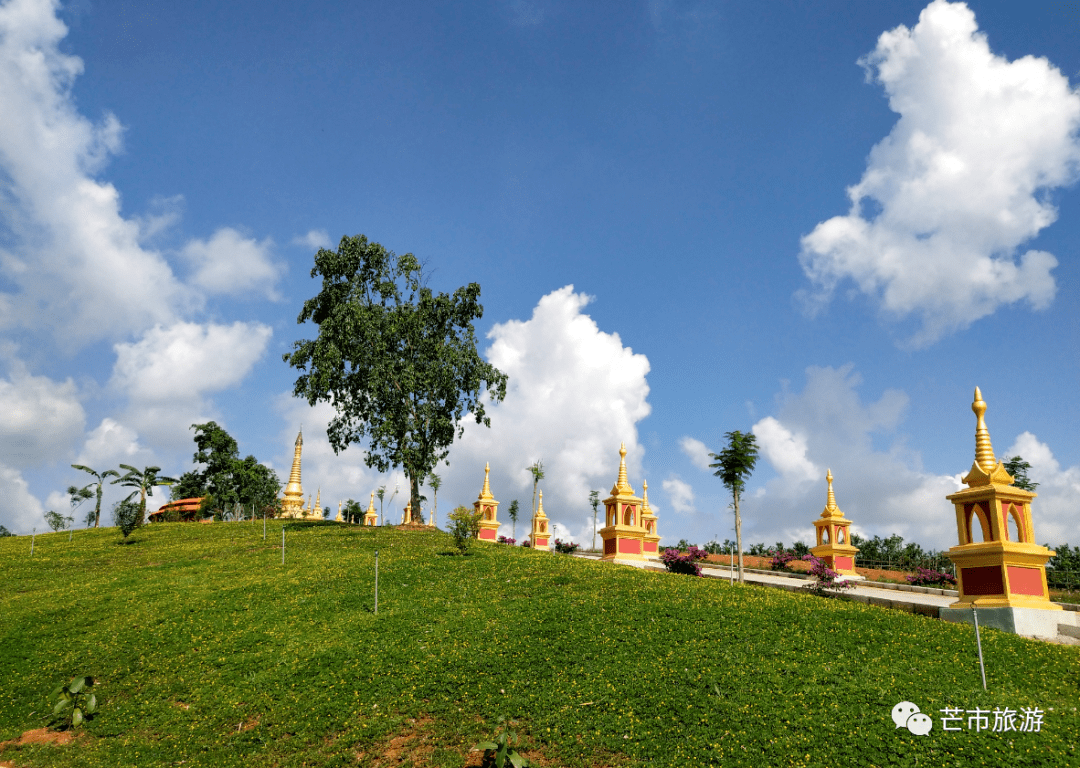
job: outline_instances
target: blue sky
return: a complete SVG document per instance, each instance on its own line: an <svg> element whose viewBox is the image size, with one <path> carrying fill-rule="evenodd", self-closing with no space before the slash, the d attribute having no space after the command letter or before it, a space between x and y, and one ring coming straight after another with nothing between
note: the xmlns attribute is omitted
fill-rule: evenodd
<svg viewBox="0 0 1080 768"><path fill-rule="evenodd" d="M863 534L899 534L939 549L956 543L953 513L945 498L974 460L972 390L981 385L997 455L1023 453L1041 486L1034 513L1037 539L1062 544L1080 523L1078 421L1080 178L1080 8L1074 3L645 3L611 6L553 2L264 4L7 1L0 6L0 391L3 400L0 523L19 533L43 526L42 511L68 509L62 490L81 478L68 465L158 464L170 475L191 469L192 423L215 419L284 478L299 425L306 431L304 487L329 507L399 481L365 468L362 445L334 457L322 431L330 412L291 399L293 375L280 356L316 330L295 323L302 302L319 290L309 276L314 251L355 233L427 260L436 290L479 281L486 313L477 327L483 353L512 378L508 399L492 409L492 430L468 428L444 467L438 517L475 498L490 461L493 493L504 503L532 495L526 465L544 459L545 510L571 537L591 539L587 490L611 488L623 440L637 491L646 478L665 543L732 536L728 496L704 464L728 431L754 429L763 451L744 503L746 541L808 540L825 500L825 470L832 468L839 504Z"/></svg>

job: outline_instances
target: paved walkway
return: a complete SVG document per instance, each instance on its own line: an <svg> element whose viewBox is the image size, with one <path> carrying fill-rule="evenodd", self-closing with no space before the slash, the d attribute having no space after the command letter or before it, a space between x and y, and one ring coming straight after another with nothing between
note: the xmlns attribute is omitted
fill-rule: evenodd
<svg viewBox="0 0 1080 768"><path fill-rule="evenodd" d="M940 619L940 609L949 607L958 599L957 591L875 582L856 582L856 587L839 594L840 598ZM793 591L802 590L811 577L796 573L786 574L744 568L745 582ZM730 580L732 576L732 567L713 564L702 564L702 573L704 577ZM616 563L649 570L665 571L664 566L657 561L640 561L615 559ZM1067 644L1080 645L1080 638L1060 635L1056 642ZM586 559L599 560L600 556L593 553L575 555ZM1073 611L1080 610L1080 606L1062 604L1064 609Z"/></svg>

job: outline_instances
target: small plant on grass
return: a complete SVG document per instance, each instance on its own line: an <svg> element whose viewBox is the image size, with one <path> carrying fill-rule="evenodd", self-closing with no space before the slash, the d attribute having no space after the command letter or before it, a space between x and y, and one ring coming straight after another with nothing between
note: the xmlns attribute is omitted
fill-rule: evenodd
<svg viewBox="0 0 1080 768"><path fill-rule="evenodd" d="M791 563L799 559L794 553L779 550L771 552L770 566L771 570L778 571L789 571L789 567Z"/></svg>
<svg viewBox="0 0 1080 768"><path fill-rule="evenodd" d="M814 579L806 585L807 589L818 595L825 595L829 590L837 592L855 587L853 582L841 578L840 574L826 565L825 561L813 555L808 555L802 558L812 564L809 573Z"/></svg>
<svg viewBox="0 0 1080 768"><path fill-rule="evenodd" d="M520 740L517 734L509 729L504 718L500 717L494 741L486 741L478 744L476 749L484 749L484 756L482 766L486 768L503 768L509 764L516 768L521 768L531 765L530 761L511 748L516 744L520 744Z"/></svg>
<svg viewBox="0 0 1080 768"><path fill-rule="evenodd" d="M580 545L572 542L564 542L560 539L556 538L554 542L554 548L557 553L571 554L580 549Z"/></svg>
<svg viewBox="0 0 1080 768"><path fill-rule="evenodd" d="M98 709L96 697L90 690L95 682L91 676L74 677L68 684L62 685L54 690L51 697L55 702L52 712L51 727L57 727L61 730L68 730L79 725L92 718Z"/></svg>
<svg viewBox="0 0 1080 768"><path fill-rule="evenodd" d="M140 509L139 504L129 499L125 499L116 503L113 509L113 519L123 536L123 540L126 544L129 536L136 528L140 526Z"/></svg>
<svg viewBox="0 0 1080 768"><path fill-rule="evenodd" d="M956 579L952 574L945 572L926 568L919 566L914 575L907 575L906 579L908 583L914 586L945 587L951 587L956 585Z"/></svg>
<svg viewBox="0 0 1080 768"><path fill-rule="evenodd" d="M449 531L453 538L455 546L460 554L467 554L470 539L477 538L479 531L479 523L482 515L479 511L462 506L458 506L449 516L450 522Z"/></svg>
<svg viewBox="0 0 1080 768"><path fill-rule="evenodd" d="M660 558L669 572L699 576L703 575L699 563L708 557L708 553L703 549L690 545L685 554L676 549L670 548L666 549Z"/></svg>
<svg viewBox="0 0 1080 768"><path fill-rule="evenodd" d="M499 544L500 543L507 544L513 546L516 544L516 538L506 537L504 535L500 535L497 540Z"/></svg>

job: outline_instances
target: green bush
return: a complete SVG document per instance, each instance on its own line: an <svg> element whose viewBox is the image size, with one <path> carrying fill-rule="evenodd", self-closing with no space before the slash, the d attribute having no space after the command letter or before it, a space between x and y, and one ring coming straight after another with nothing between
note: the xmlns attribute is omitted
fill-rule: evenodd
<svg viewBox="0 0 1080 768"><path fill-rule="evenodd" d="M113 520L115 524L120 530L123 536L124 540L140 525L140 508L138 503L129 499L125 499L114 504L113 509Z"/></svg>
<svg viewBox="0 0 1080 768"><path fill-rule="evenodd" d="M450 524L449 531L453 538L454 544L460 554L464 554L468 551L469 541L478 537L481 515L479 511L462 506L458 506L449 516Z"/></svg>
<svg viewBox="0 0 1080 768"><path fill-rule="evenodd" d="M87 676L73 678L68 684L57 687L52 694L54 701L51 726L66 730L80 725L86 720L92 719L98 708L96 697L90 690L94 683L94 678Z"/></svg>

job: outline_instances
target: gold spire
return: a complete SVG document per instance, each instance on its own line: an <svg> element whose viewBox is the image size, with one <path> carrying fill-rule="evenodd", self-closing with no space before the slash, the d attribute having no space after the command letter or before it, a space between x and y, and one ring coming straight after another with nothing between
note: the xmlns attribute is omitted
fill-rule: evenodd
<svg viewBox="0 0 1080 768"><path fill-rule="evenodd" d="M541 489L539 492L539 500L536 515L537 518L542 518L546 517L543 507L543 493Z"/></svg>
<svg viewBox="0 0 1080 768"><path fill-rule="evenodd" d="M485 477L483 487L478 499L481 500L493 500L494 498L490 490L489 479L490 467L489 463L486 463L485 468Z"/></svg>
<svg viewBox="0 0 1080 768"><path fill-rule="evenodd" d="M620 452L620 466L617 480L611 491L612 496L621 495L633 495L634 492L628 481L625 459L627 451L626 452L625 443L621 443Z"/></svg>
<svg viewBox="0 0 1080 768"><path fill-rule="evenodd" d="M303 493L301 483L301 458L303 441L301 429L294 444L294 456L289 481L284 490L282 500L283 513L285 517L295 518L303 515Z"/></svg>
<svg viewBox="0 0 1080 768"><path fill-rule="evenodd" d="M365 513L371 514L375 514L374 501L375 492L373 490L370 497L369 506Z"/></svg>
<svg viewBox="0 0 1080 768"><path fill-rule="evenodd" d="M831 473L831 469L828 469L826 478L828 487L827 496L827 504L821 515L822 518L835 518L840 520L844 520L844 515L837 505L833 488L833 477Z"/></svg>
<svg viewBox="0 0 1080 768"><path fill-rule="evenodd" d="M317 494L316 499L316 503L314 511L318 517L322 517L323 514L321 506L321 488L319 488Z"/></svg>
<svg viewBox="0 0 1080 768"><path fill-rule="evenodd" d="M987 405L983 399L980 389L975 387L974 401L971 406L972 410L977 416L975 461L985 473L991 474L997 463L984 417Z"/></svg>
<svg viewBox="0 0 1080 768"><path fill-rule="evenodd" d="M647 481L643 481L643 497L642 508L643 514L647 514L650 510L647 493Z"/></svg>
<svg viewBox="0 0 1080 768"><path fill-rule="evenodd" d="M343 501L339 500L337 515L335 521L339 522L343 522L341 511L342 507L342 502Z"/></svg>

